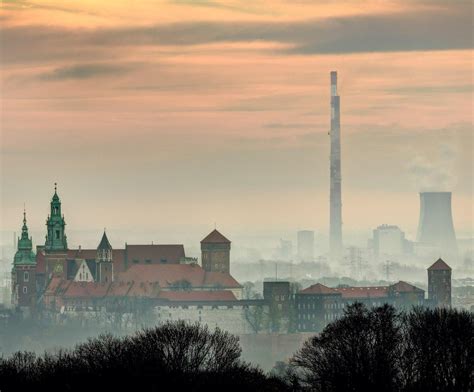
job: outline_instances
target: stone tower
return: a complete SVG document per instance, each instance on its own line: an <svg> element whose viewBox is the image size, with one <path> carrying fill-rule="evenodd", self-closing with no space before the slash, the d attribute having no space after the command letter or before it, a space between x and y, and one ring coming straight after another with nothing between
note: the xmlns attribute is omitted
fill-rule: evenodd
<svg viewBox="0 0 474 392"><path fill-rule="evenodd" d="M231 242L218 231L215 229L201 241L202 263L202 267L205 271L212 272L216 271L230 273L230 254Z"/></svg>
<svg viewBox="0 0 474 392"><path fill-rule="evenodd" d="M434 306L443 307L451 307L451 269L440 257L435 263L428 268L428 297Z"/></svg>
<svg viewBox="0 0 474 392"><path fill-rule="evenodd" d="M105 229L103 235L97 250L96 262L97 264L97 281L101 283L105 283L112 282L114 277L113 272L113 252L112 247L107 237Z"/></svg>
<svg viewBox="0 0 474 392"><path fill-rule="evenodd" d="M23 309L25 313L30 312L34 309L36 301L36 279L35 275L36 265L36 257L32 250L32 240L28 233L28 228L26 222L26 213L24 210L23 226L21 236L18 240L17 250L14 257L12 273L12 302L15 307L19 307Z"/></svg>

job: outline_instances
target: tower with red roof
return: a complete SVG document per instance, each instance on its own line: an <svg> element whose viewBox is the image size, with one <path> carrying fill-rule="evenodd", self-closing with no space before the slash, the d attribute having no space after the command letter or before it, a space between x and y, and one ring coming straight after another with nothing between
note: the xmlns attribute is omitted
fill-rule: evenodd
<svg viewBox="0 0 474 392"><path fill-rule="evenodd" d="M428 297L434 306L443 307L451 307L451 268L440 257L435 263L428 268Z"/></svg>
<svg viewBox="0 0 474 392"><path fill-rule="evenodd" d="M208 272L223 272L230 273L230 255L231 241L229 240L216 229L215 229L201 241L202 263L202 268Z"/></svg>

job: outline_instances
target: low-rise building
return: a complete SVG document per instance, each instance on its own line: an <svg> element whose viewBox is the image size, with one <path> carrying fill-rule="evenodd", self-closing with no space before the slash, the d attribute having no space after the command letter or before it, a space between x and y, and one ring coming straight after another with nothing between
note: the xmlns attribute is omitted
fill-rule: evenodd
<svg viewBox="0 0 474 392"><path fill-rule="evenodd" d="M322 284L318 283L298 292L295 297L295 304L297 321L296 323L298 331L307 332L313 331L316 332L320 331L329 323L335 320L341 316L345 307L350 304L357 302L362 303L369 307L381 306L384 304L389 304L401 309L424 304L424 290L418 288L408 283L401 281L389 286L357 287L344 287L330 288Z"/></svg>

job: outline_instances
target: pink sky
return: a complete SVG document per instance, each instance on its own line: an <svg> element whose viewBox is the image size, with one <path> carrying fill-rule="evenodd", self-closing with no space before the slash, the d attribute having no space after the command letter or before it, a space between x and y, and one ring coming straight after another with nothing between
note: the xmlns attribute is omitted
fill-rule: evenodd
<svg viewBox="0 0 474 392"><path fill-rule="evenodd" d="M404 1L307 1L149 1L131 6L129 1L80 1L4 1L1 10L2 36L1 71L1 230L18 230L24 201L27 205L30 227L42 231L54 182L58 182L69 228L82 229L142 227L149 230L190 225L209 227L217 221L230 232L234 230L311 228L324 233L328 227L329 71L338 70L342 106L343 162L343 213L345 230L368 229L383 223L397 224L412 233L418 222L418 191L426 189L453 190L453 211L457 232L472 236L473 211L472 152L472 7L470 2Z"/></svg>

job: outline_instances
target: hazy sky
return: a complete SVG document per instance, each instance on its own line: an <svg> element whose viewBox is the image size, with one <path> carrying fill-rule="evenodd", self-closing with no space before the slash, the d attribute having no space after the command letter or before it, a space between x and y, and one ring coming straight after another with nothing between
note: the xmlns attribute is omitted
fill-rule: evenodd
<svg viewBox="0 0 474 392"><path fill-rule="evenodd" d="M419 207L418 192L422 189L452 190L455 225L458 232L469 235L473 225L472 1L236 1L105 1L101 0L3 1L1 7L1 230L19 230L25 201L32 230L43 231L54 181L58 182L69 230L138 229L165 231L189 227L213 227L215 221L224 232L310 228L325 232L328 226L329 148L329 71L338 70L341 99L342 135L343 217L345 230L368 229L383 223L397 224L407 231L416 229Z"/></svg>

